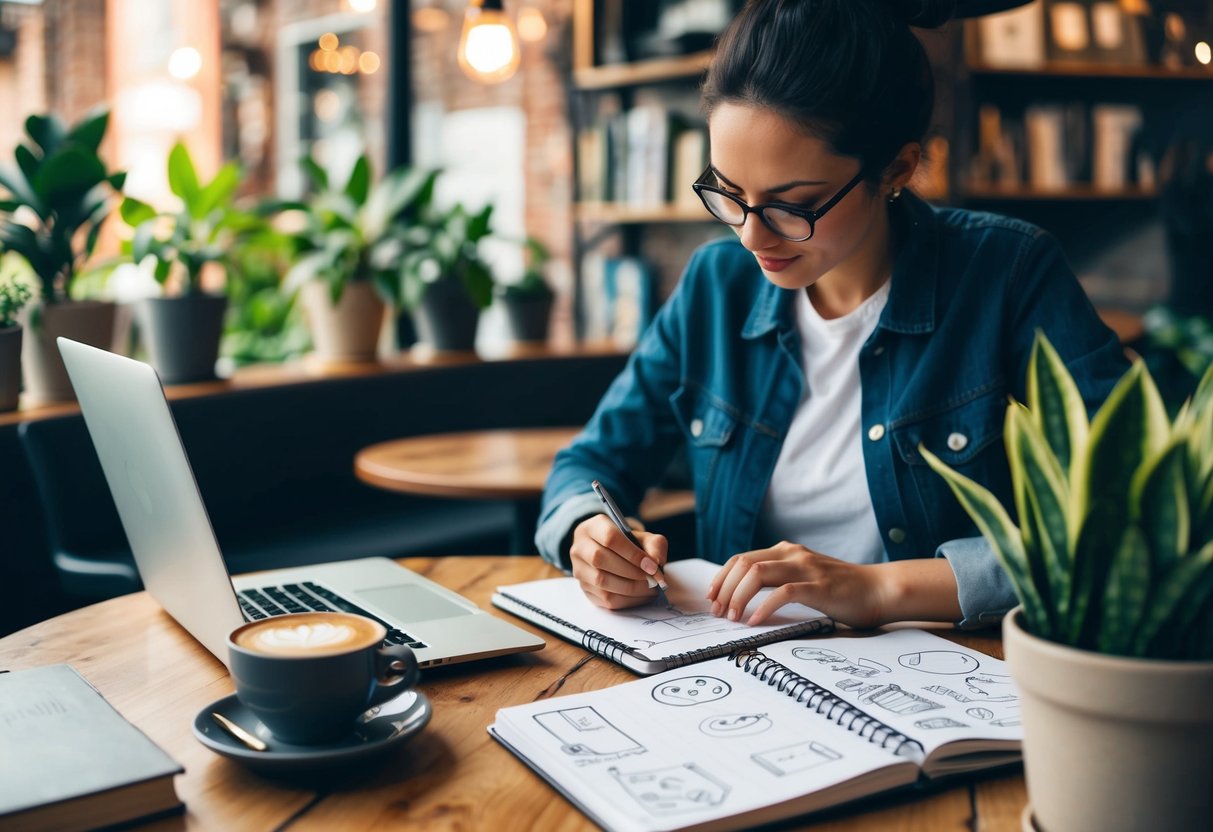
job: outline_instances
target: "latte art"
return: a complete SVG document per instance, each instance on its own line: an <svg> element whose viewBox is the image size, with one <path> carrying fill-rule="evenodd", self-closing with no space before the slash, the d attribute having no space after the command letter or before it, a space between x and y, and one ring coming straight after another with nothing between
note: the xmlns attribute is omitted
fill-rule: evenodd
<svg viewBox="0 0 1213 832"><path fill-rule="evenodd" d="M339 613L304 613L278 617L255 622L246 625L233 634L233 641L241 647L261 653L280 656L300 656L338 653L379 643L384 637L383 628L375 622L358 616Z"/></svg>

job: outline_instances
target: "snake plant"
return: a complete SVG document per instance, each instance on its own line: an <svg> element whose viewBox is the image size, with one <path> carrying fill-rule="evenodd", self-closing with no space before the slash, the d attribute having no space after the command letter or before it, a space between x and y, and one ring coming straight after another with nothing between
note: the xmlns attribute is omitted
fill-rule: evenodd
<svg viewBox="0 0 1213 832"><path fill-rule="evenodd" d="M926 448L920 448L926 461L943 477L994 550L1015 587L1029 630L1039 637L1083 649L1124 656L1176 659L1213 659L1213 367L1172 422L1144 362L1135 362L1090 421L1079 390L1058 354L1043 336L1038 335L1029 364L1026 405L1010 402L1004 429L1017 521L990 491L948 467Z"/></svg>

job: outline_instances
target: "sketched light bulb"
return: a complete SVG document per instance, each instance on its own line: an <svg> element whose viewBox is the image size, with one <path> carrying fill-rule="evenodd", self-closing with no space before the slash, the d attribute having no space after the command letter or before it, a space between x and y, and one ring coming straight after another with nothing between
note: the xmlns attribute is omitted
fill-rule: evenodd
<svg viewBox="0 0 1213 832"><path fill-rule="evenodd" d="M513 76L520 64L520 50L517 32L513 23L504 11L503 0L471 0L466 12L457 56L460 67L469 78L482 83L493 84L502 82Z"/></svg>

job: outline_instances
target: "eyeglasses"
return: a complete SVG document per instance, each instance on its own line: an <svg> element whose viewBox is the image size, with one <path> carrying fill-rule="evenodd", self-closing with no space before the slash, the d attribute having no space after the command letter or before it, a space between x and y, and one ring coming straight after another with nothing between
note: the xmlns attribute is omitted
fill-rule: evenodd
<svg viewBox="0 0 1213 832"><path fill-rule="evenodd" d="M692 187L712 216L721 222L734 227L743 226L749 213L756 213L767 228L778 236L793 242L803 242L813 237L816 223L832 208L840 202L863 178L863 169L840 190L819 208L815 210L780 202L765 203L751 206L734 195L707 183L714 170L709 166Z"/></svg>

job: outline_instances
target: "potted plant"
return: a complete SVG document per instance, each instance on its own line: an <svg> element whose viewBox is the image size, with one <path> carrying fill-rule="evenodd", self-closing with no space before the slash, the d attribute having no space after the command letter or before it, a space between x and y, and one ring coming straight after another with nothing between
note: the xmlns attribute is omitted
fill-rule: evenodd
<svg viewBox="0 0 1213 832"><path fill-rule="evenodd" d="M1021 605L1004 619L1004 646L1013 675L1022 692L1026 775L1034 822L1044 832L1203 828L1213 816L1213 591L1213 368L1172 422L1144 362L1136 362L1089 423L1079 390L1049 342L1038 337L1029 368L1027 406L1011 402L1004 430L1018 524L990 491L952 470L924 448L923 456L945 479L991 545L1014 584Z"/></svg>
<svg viewBox="0 0 1213 832"><path fill-rule="evenodd" d="M145 298L136 306L136 318L153 364L164 383L171 384L199 381L214 378L227 301L226 295L209 293L203 290L203 273L208 264L224 264L236 236L260 223L259 219L235 210L232 199L240 181L240 167L229 161L209 182L201 182L185 144L179 142L169 151L167 167L169 189L181 202L180 211L160 212L144 202L128 197L121 203L120 214L135 233L126 248L131 260L140 265L150 258L154 263L153 275L162 287L175 277L179 293L173 296Z"/></svg>
<svg viewBox="0 0 1213 832"><path fill-rule="evenodd" d="M22 328L17 317L32 295L28 286L10 277L0 284L0 413L17 409L21 384L21 358Z"/></svg>
<svg viewBox="0 0 1213 832"><path fill-rule="evenodd" d="M417 328L422 339L438 351L472 351L474 347L479 315L491 303L493 292L493 274L481 255L479 243L491 233L492 204L473 214L460 204L456 204L447 211L431 213L423 224L413 229L407 238L408 245L401 261L400 274L404 307L416 315Z"/></svg>
<svg viewBox="0 0 1213 832"><path fill-rule="evenodd" d="M54 340L61 335L99 347L109 347L113 338L115 308L113 303L73 298L72 283L95 249L102 224L112 209L114 195L122 189L126 173L109 171L98 152L108 124L107 110L88 115L70 129L55 115L31 115L24 124L28 138L15 149L16 167L0 171L0 186L9 192L0 202L0 248L24 256L37 276L40 291L37 305L28 310L30 327L22 353L26 390L32 400L45 401L71 400L75 396Z"/></svg>
<svg viewBox="0 0 1213 832"><path fill-rule="evenodd" d="M301 212L305 227L294 234L300 257L285 276L284 290L289 293L299 292L318 358L324 362L374 361L387 304L398 305L400 292L396 268L413 217L424 211L431 200L437 172L397 168L373 185L370 162L365 154L357 160L344 184L337 185L311 157L300 162L315 191L306 201L275 204L273 210Z"/></svg>
<svg viewBox="0 0 1213 832"><path fill-rule="evenodd" d="M544 342L548 339L551 311L554 298L554 293L544 277L543 269L549 258L549 252L536 238L528 237L525 243L526 268L519 282L499 286L498 294L504 306L511 331L514 339L521 342Z"/></svg>

